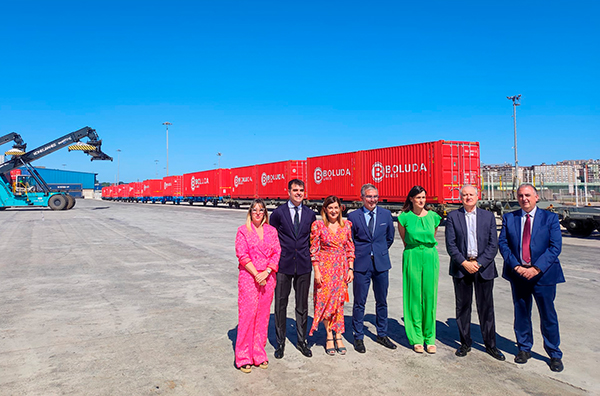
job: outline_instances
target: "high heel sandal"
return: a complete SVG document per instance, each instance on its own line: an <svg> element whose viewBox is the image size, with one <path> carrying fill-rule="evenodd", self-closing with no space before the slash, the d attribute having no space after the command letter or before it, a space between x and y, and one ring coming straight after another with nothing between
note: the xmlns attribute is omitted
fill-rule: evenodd
<svg viewBox="0 0 600 396"><path fill-rule="evenodd" d="M345 355L347 351L347 348L345 347L338 347L338 341L343 342L342 337L338 338L337 337L337 333L335 332L333 332L333 334L335 338L334 342L335 350L341 355Z"/></svg>
<svg viewBox="0 0 600 396"><path fill-rule="evenodd" d="M335 344L335 340L333 339L328 339L327 338L326 343L332 341L330 342L334 342L334 348L327 348L327 343L325 346L325 350L326 354L330 356L334 356L336 352Z"/></svg>

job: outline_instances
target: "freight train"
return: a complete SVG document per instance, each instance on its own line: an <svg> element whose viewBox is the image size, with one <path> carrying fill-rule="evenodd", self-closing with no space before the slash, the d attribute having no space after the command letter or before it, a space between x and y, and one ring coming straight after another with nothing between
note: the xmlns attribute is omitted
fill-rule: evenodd
<svg viewBox="0 0 600 396"><path fill-rule="evenodd" d="M216 206L220 204L238 208L249 203L256 198L263 198L268 204L279 205L289 198L287 186L289 180L296 178L304 181L306 185L306 205L318 210L325 197L336 194L342 201L345 210L360 207L360 187L366 183L374 184L379 190L379 205L397 212L402 206L410 189L415 185L422 185L427 191L427 200L434 210L442 214L448 209L460 205L459 190L465 184L472 184L481 190L480 167L480 148L478 142L451 141L438 141L306 158L305 160L292 160L234 168L209 170L106 187L102 188L102 199L129 202L156 203L202 203Z"/></svg>

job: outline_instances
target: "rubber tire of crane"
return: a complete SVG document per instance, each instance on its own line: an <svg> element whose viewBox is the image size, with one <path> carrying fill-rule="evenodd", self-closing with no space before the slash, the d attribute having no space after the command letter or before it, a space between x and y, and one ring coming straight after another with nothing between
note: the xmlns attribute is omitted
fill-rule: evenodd
<svg viewBox="0 0 600 396"><path fill-rule="evenodd" d="M62 210L66 207L67 203L67 198L62 194L56 194L51 196L48 202L48 206L53 210Z"/></svg>
<svg viewBox="0 0 600 396"><path fill-rule="evenodd" d="M69 210L73 208L75 205L76 201L74 197L69 194L66 194L65 196L67 200L67 204L65 208L65 210Z"/></svg>

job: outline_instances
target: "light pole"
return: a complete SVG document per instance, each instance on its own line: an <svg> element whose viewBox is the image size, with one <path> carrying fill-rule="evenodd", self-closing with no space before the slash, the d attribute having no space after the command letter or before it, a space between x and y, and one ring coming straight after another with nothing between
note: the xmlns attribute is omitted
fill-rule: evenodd
<svg viewBox="0 0 600 396"><path fill-rule="evenodd" d="M121 150L119 149L117 149L118 157L118 161L117 178L117 185L119 185L120 181L120 173L119 175L120 169L120 154Z"/></svg>
<svg viewBox="0 0 600 396"><path fill-rule="evenodd" d="M168 158L169 160L168 153L168 130L170 125L172 125L173 124L169 122L165 122L162 124L166 126L166 166L166 176L170 175L169 174L168 167Z"/></svg>
<svg viewBox="0 0 600 396"><path fill-rule="evenodd" d="M158 179L158 164L159 160L154 160L155 164L156 179L157 177Z"/></svg>
<svg viewBox="0 0 600 396"><path fill-rule="evenodd" d="M220 159L222 155L223 154L219 152L217 153L218 159L218 169L220 169Z"/></svg>
<svg viewBox="0 0 600 396"><path fill-rule="evenodd" d="M513 96L506 97L513 102L513 108L514 130L514 144L515 166L515 179L513 179L513 191L516 196L516 189L519 183L519 173L517 149L517 138L516 115L516 107L520 105L521 94Z"/></svg>

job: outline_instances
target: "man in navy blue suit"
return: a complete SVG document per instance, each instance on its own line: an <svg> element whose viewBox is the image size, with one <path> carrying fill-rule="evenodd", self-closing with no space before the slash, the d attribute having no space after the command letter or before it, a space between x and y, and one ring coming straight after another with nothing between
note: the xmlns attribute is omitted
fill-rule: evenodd
<svg viewBox="0 0 600 396"><path fill-rule="evenodd" d="M275 322L277 345L274 356L278 359L283 358L285 345L288 298L293 285L295 292L295 302L297 341L297 348L305 357L311 357L312 353L306 341L308 310L308 297L310 286L312 266L310 255L310 237L311 225L316 219L315 212L302 204L305 193L305 185L303 181L298 179L293 179L288 184L289 201L275 209L270 217L270 224L277 229L280 243L282 250L280 258L275 291Z"/></svg>
<svg viewBox="0 0 600 396"><path fill-rule="evenodd" d="M376 303L376 316L377 342L388 348L393 349L397 347L387 336L388 320L387 297L391 264L389 256L389 249L394 240L395 232L391 211L377 206L379 196L377 188L371 184L364 184L361 189L361 198L363 202L363 207L350 213L348 217L352 224L352 234L355 245L354 278L353 292L354 296L353 317L354 346L356 351L360 353L366 353L364 342L364 311L371 280L373 283L373 287Z"/></svg>
<svg viewBox="0 0 600 396"><path fill-rule="evenodd" d="M494 313L493 292L494 280L498 275L494 259L498 250L498 242L496 221L493 213L488 211L477 208L478 194L476 187L469 185L464 185L459 192L464 207L448 213L445 229L446 249L451 258L449 272L453 279L455 294L456 318L461 344L455 354L460 357L466 356L471 349L472 341L470 333L473 290L475 290L476 302L482 336L486 348L486 352L496 359L503 361L505 357L496 346L495 317Z"/></svg>
<svg viewBox="0 0 600 396"><path fill-rule="evenodd" d="M514 329L519 351L515 359L516 363L525 364L531 356L531 349L533 345L533 335L531 318L532 310L532 299L535 299L540 315L544 349L550 357L550 370L557 372L563 371L562 353L559 348L560 340L558 319L554 304L556 293L556 285L566 281L558 258L562 247L562 236L557 215L548 211L538 209L536 205L539 198L536 188L529 184L522 184L517 191L517 197L521 210L505 214L499 239L499 247L504 260L503 277L510 281L515 312L514 319Z"/></svg>

